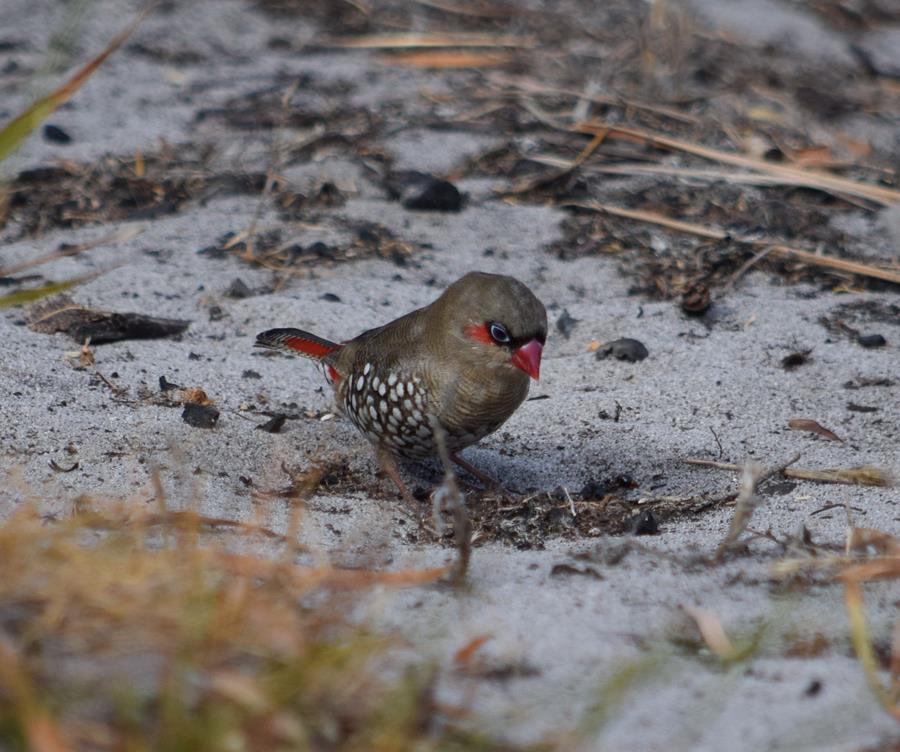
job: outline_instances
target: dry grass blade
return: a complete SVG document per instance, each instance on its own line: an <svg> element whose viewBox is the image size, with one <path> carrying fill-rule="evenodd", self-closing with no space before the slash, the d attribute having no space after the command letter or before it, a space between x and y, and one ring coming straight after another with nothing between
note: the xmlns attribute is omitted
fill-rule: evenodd
<svg viewBox="0 0 900 752"><path fill-rule="evenodd" d="M846 547L848 554L856 550L860 550L871 547L883 554L900 557L900 539L882 531L872 528L851 527L848 532Z"/></svg>
<svg viewBox="0 0 900 752"><path fill-rule="evenodd" d="M590 134L607 131L610 138L618 137L666 149L684 152L710 160L771 174L797 179L801 185L839 195L848 195L869 200L882 205L900 204L900 191L860 182L818 171L814 171L707 147L679 139L638 129L621 127L597 121L576 124L568 129L576 132Z"/></svg>
<svg viewBox="0 0 900 752"><path fill-rule="evenodd" d="M754 172L738 172L723 170L683 167L661 164L629 163L619 164L598 164L592 167L593 171L604 174L631 176L636 175L662 175L686 179L736 184L765 186L782 185L803 187L806 183L805 179L789 175L762 174ZM544 161L557 164L565 161L558 158L541 156L530 158L536 161Z"/></svg>
<svg viewBox="0 0 900 752"><path fill-rule="evenodd" d="M413 67L436 69L481 68L494 67L506 65L514 59L512 53L504 50L486 51L456 50L426 50L422 51L398 52L378 57L379 62L386 65L403 65Z"/></svg>
<svg viewBox="0 0 900 752"><path fill-rule="evenodd" d="M8 703L21 720L23 735L29 749L38 752L68 752L71 748L64 740L63 735L56 724L41 705L36 689L22 664L21 657L12 644L4 635L0 634L0 691L3 697L4 703ZM0 710L0 722L5 714Z"/></svg>
<svg viewBox="0 0 900 752"><path fill-rule="evenodd" d="M60 259L76 255L104 245L129 242L143 232L143 228L133 227L118 231L89 242L76 245L67 246L55 251L15 264L0 269L0 277L4 277Z"/></svg>
<svg viewBox="0 0 900 752"><path fill-rule="evenodd" d="M775 475L780 474L799 459L800 455L796 454L786 462L772 469L764 470L761 465L753 461L748 461L742 468L741 488L735 503L735 511L727 535L717 549L713 557L713 561L720 562L729 551L737 545L740 537L747 528L754 512L760 501L757 495L757 489L762 482Z"/></svg>
<svg viewBox="0 0 900 752"><path fill-rule="evenodd" d="M826 483L887 487L892 485L893 479L887 472L872 466L861 466L847 469L829 469L819 470L804 468L785 467L781 472L784 477ZM707 467L729 471L741 471L741 465L697 458L688 458L683 461L691 465Z"/></svg>
<svg viewBox="0 0 900 752"><path fill-rule="evenodd" d="M726 633L719 617L715 614L709 611L691 606L683 605L682 609L694 620L704 641L713 653L727 661L734 653L734 647Z"/></svg>
<svg viewBox="0 0 900 752"><path fill-rule="evenodd" d="M890 686L886 688L881 682L879 662L866 621L862 589L862 583L877 581L900 581L900 538L876 529L849 527L847 535L846 555L817 556L778 562L773 568L775 576L794 576L800 572L829 572L845 586L845 604L850 625L851 640L873 694L888 713L900 720L900 620L894 627L890 672Z"/></svg>
<svg viewBox="0 0 900 752"><path fill-rule="evenodd" d="M377 34L327 40L323 45L351 49L394 49L444 47L503 47L526 48L534 47L536 43L535 38L526 36L500 35L491 35L476 33L398 33L394 34Z"/></svg>
<svg viewBox="0 0 900 752"><path fill-rule="evenodd" d="M735 511L726 536L715 552L714 561L721 561L727 552L734 546L749 524L750 520L759 500L756 495L756 488L763 475L763 467L754 461L748 461L742 468L741 487L735 505Z"/></svg>
<svg viewBox="0 0 900 752"><path fill-rule="evenodd" d="M893 688L885 688L879 677L879 668L866 622L860 582L862 578L848 570L843 576L845 589L845 603L850 623L851 637L855 651L863 667L868 684L880 703L888 713L900 720L900 688L895 679ZM894 566L893 578L900 577L900 567Z"/></svg>
<svg viewBox="0 0 900 752"><path fill-rule="evenodd" d="M789 257L810 265L882 280L900 285L900 273L858 262L831 257L783 245L778 241L771 239L735 236L719 229L671 218L655 212L631 209L593 201L587 202L563 202L561 206L585 209L650 223L676 231L716 240L729 240L759 247L768 247L771 254Z"/></svg>
<svg viewBox="0 0 900 752"><path fill-rule="evenodd" d="M436 582L451 570L447 567L437 567L421 570L378 571L345 569L328 566L305 567L278 561L272 562L253 556L218 551L214 557L217 563L223 570L272 582L282 580L305 592L321 588L335 588L347 590L367 589L377 585L398 588L414 587Z"/></svg>
<svg viewBox="0 0 900 752"><path fill-rule="evenodd" d="M521 8L510 6L499 6L495 4L486 2L477 4L457 4L435 0L412 0L415 4L439 10L447 13L477 18L502 18L506 19L515 12L520 12Z"/></svg>
<svg viewBox="0 0 900 752"><path fill-rule="evenodd" d="M411 673L390 669L391 637L375 636L347 617L374 588L417 586L447 575L447 568L385 572L296 565L294 558L268 558L235 552L235 540L204 531L201 523L222 521L188 513L147 511L144 502L124 503L101 509L82 498L75 516L51 523L25 505L0 525L0 555L5 571L0 583L0 613L15 617L15 629L0 634L0 748L66 752L71 749L185 749L208 752L234 747L265 752L286 749L414 749L436 752L463 734L462 748L497 749L489 740L435 723L430 695L434 671ZM239 535L257 534L254 525L233 530Z"/></svg>
<svg viewBox="0 0 900 752"><path fill-rule="evenodd" d="M62 85L48 95L34 103L0 130L0 162L13 152L38 125L54 111L72 97L94 72L115 52L124 44L155 6L151 6L146 9L130 24L111 41L102 52L87 63Z"/></svg>
<svg viewBox="0 0 900 752"><path fill-rule="evenodd" d="M552 86L532 79L497 75L491 75L488 80L495 85L508 86L529 94L555 96L564 95L574 97L598 104L609 105L646 111L685 123L693 124L699 122L698 118L670 107L613 96L600 95L563 87Z"/></svg>
<svg viewBox="0 0 900 752"><path fill-rule="evenodd" d="M41 287L13 292L0 297L0 309L29 304L60 293L96 278L106 271L101 271L56 283L50 283Z"/></svg>
<svg viewBox="0 0 900 752"><path fill-rule="evenodd" d="M789 469L785 472L786 477L817 482L886 487L893 485L894 480L888 472L873 466L860 466L846 469L836 469L814 470L797 468Z"/></svg>

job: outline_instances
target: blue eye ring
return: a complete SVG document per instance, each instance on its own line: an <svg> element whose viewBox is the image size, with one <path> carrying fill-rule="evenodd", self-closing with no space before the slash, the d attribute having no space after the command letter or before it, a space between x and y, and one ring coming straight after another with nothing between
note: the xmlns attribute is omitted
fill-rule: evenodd
<svg viewBox="0 0 900 752"><path fill-rule="evenodd" d="M505 345L511 343L511 338L507 330L501 323L495 322L488 323L488 330L491 337L494 342L501 345Z"/></svg>

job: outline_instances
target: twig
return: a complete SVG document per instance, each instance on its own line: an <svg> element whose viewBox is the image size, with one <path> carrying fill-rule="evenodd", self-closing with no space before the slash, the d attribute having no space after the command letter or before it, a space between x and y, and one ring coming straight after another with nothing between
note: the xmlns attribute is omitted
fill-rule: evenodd
<svg viewBox="0 0 900 752"><path fill-rule="evenodd" d="M731 290L738 281L755 265L769 255L772 250L771 246L762 249L738 268L728 281L724 287L725 292Z"/></svg>
<svg viewBox="0 0 900 752"><path fill-rule="evenodd" d="M883 280L900 285L900 273L854 261L821 255L807 251L783 245L774 239L732 235L720 229L675 219L653 212L622 207L591 201L589 202L564 202L559 206L586 209L651 223L677 231L717 240L728 240L754 246L767 246L770 253L793 258L810 265L828 268Z"/></svg>
<svg viewBox="0 0 900 752"><path fill-rule="evenodd" d="M560 169L550 174L524 180L507 190L498 191L505 195L513 195L528 192L539 187L550 184L574 172L580 165L584 163L603 142L605 134L598 133L584 149L578 154L576 158Z"/></svg>
<svg viewBox="0 0 900 752"><path fill-rule="evenodd" d="M717 456L720 457L723 455L724 451L719 437L713 428L710 426L709 428L716 442L719 452Z"/></svg>
<svg viewBox="0 0 900 752"><path fill-rule="evenodd" d="M844 503L832 503L824 506L811 512L809 516L814 516L836 508L847 509L848 505ZM865 510L861 508L851 506L848 508L860 513L865 514Z"/></svg>

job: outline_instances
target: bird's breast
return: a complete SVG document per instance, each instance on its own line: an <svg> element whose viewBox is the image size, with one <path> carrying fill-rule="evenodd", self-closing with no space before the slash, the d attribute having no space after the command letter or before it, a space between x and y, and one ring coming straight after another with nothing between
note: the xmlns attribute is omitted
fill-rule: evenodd
<svg viewBox="0 0 900 752"><path fill-rule="evenodd" d="M438 417L451 435L472 439L467 443L473 443L496 430L509 418L527 396L529 385L529 378L519 371L506 368L495 368L477 372L462 373L448 383L440 401L441 408Z"/></svg>
<svg viewBox="0 0 900 752"><path fill-rule="evenodd" d="M432 432L428 416L429 402L426 385L423 379L417 375L381 368L371 362L364 362L350 372L339 388L337 395L339 405L354 425L374 443L404 456L423 457L433 453Z"/></svg>

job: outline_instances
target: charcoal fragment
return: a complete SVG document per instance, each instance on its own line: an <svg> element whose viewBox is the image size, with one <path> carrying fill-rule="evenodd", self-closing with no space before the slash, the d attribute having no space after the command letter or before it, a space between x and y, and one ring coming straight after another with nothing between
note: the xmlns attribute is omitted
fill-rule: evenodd
<svg viewBox="0 0 900 752"><path fill-rule="evenodd" d="M182 420L192 427L208 429L214 428L220 416L219 410L209 405L205 405L194 403L189 403L184 406L182 414Z"/></svg>
<svg viewBox="0 0 900 752"><path fill-rule="evenodd" d="M563 309L562 313L556 321L556 329L565 339L569 339L572 332L580 320L575 318L570 315L567 309Z"/></svg>
<svg viewBox="0 0 900 752"><path fill-rule="evenodd" d="M636 517L633 522L633 531L634 535L653 535L658 534L659 530L658 522L652 511L646 510Z"/></svg>

